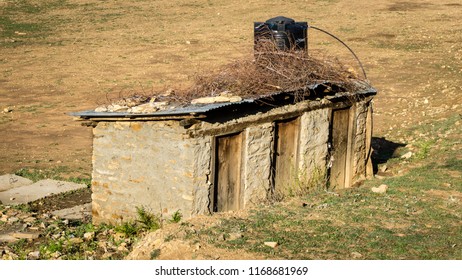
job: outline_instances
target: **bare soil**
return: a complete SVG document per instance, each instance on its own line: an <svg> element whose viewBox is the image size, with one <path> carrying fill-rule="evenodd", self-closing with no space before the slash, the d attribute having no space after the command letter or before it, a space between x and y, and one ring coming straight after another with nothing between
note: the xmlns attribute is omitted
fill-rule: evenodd
<svg viewBox="0 0 462 280"><path fill-rule="evenodd" d="M43 169L64 166L75 175L89 176L91 168L91 129L74 122L69 112L91 109L121 95L139 92L148 93L154 89L176 88L190 83L192 76L218 67L253 51L253 21L261 21L282 14L324 29L338 36L354 50L364 64L369 80L380 91L375 101L375 131L377 135L386 135L390 132L419 122L439 118L461 110L461 89L462 33L459 20L462 16L462 4L455 0L435 1L286 1L282 12L280 5L271 5L264 1L216 1L204 3L180 0L106 2L70 0L60 5L46 6L54 1L25 1L45 8L38 13L24 12L17 1L2 1L0 13L17 23L47 23L47 30L21 30L21 25L17 25L17 32L4 34L0 39L0 110L7 108L13 111L0 113L0 129L2 133L0 145L0 173L12 172L25 167ZM309 30L309 48L326 50L333 54L337 53L360 72L349 52L339 43L315 30ZM8 28L5 23L0 30Z"/></svg>
<svg viewBox="0 0 462 280"><path fill-rule="evenodd" d="M260 0L212 1L163 0L155 1L86 1L76 0L60 1L12 1L0 1L0 16L11 21L0 21L0 174L14 172L22 168L43 169L62 169L62 176L89 177L91 173L91 156L92 130L69 117L68 112L92 109L115 98L138 92L148 94L154 91L188 86L194 75L215 69L253 51L253 22L281 15L304 21L333 33L349 45L361 59L371 83L379 92L374 102L374 128L376 137L397 136L401 130L416 124L426 123L462 112L462 28L460 24L462 5L459 0L431 1L420 0L408 1L351 1L341 0L285 1L283 6ZM349 52L338 42L315 30L309 30L309 49L320 49L339 56L359 73L361 71ZM34 28L24 28L28 24Z"/></svg>

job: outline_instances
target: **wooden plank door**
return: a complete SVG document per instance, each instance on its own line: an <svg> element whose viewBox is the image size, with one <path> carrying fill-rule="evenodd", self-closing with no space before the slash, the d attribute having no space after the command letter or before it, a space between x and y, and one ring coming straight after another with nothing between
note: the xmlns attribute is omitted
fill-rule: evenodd
<svg viewBox="0 0 462 280"><path fill-rule="evenodd" d="M299 118L290 120L278 122L276 122L275 136L276 134L275 145L274 187L274 191L285 194L287 191L295 181L293 180L297 177L298 166L297 162L298 158L298 151L299 133L300 127L299 122Z"/></svg>
<svg viewBox="0 0 462 280"><path fill-rule="evenodd" d="M347 156L348 156L350 117L349 119L350 112L349 107L348 109L334 110L332 114L331 135L332 139L331 146L331 155L332 165L330 171L330 186L336 188L345 188L346 179L347 171Z"/></svg>
<svg viewBox="0 0 462 280"><path fill-rule="evenodd" d="M214 202L214 212L222 212L240 209L242 205L241 174L242 143L243 139L242 133L219 137L216 140L215 179Z"/></svg>

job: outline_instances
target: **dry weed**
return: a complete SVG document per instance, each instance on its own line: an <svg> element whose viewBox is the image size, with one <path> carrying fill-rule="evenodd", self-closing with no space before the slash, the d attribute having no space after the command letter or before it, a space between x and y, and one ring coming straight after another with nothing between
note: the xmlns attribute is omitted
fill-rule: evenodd
<svg viewBox="0 0 462 280"><path fill-rule="evenodd" d="M295 49L279 50L273 43L259 44L256 48L253 56L234 61L222 67L218 71L205 75L195 76L193 85L185 90L175 90L154 94L156 101L167 101L182 104L187 104L193 99L207 96L230 95L249 98L282 91L289 91L303 89L310 85L327 81L339 86L347 91L356 91L359 85L364 85L365 81L360 80L356 74L335 58L319 53L309 53ZM303 98L308 91L302 93L297 98Z"/></svg>

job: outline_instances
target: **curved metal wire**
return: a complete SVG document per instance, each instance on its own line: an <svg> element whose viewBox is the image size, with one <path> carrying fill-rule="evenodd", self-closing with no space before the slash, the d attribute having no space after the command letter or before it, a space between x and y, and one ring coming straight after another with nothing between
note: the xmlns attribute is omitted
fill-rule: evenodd
<svg viewBox="0 0 462 280"><path fill-rule="evenodd" d="M344 45L353 55L357 61L361 69L366 80L368 80L367 77L365 70L361 62L358 57L350 47L340 39L334 35L320 28L309 25L308 28L311 28L317 30L326 34L332 37Z"/></svg>

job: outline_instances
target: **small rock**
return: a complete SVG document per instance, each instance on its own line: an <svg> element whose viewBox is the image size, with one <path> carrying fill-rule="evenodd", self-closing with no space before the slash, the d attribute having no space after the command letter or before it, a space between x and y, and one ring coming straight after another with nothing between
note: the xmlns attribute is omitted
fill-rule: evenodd
<svg viewBox="0 0 462 280"><path fill-rule="evenodd" d="M14 242L18 240L18 239L14 237L9 234L0 234L0 243L5 242L9 243L10 242Z"/></svg>
<svg viewBox="0 0 462 280"><path fill-rule="evenodd" d="M388 168L386 164L384 166L383 164L380 168L381 173L382 172L386 172Z"/></svg>
<svg viewBox="0 0 462 280"><path fill-rule="evenodd" d="M231 241L239 239L243 237L243 234L241 233L230 233L228 240Z"/></svg>
<svg viewBox="0 0 462 280"><path fill-rule="evenodd" d="M40 216L42 216L42 218L46 219L50 219L51 218L51 214L47 213L44 213Z"/></svg>
<svg viewBox="0 0 462 280"><path fill-rule="evenodd" d="M61 237L61 233L58 233L51 236L51 238L55 240L59 239Z"/></svg>
<svg viewBox="0 0 462 280"><path fill-rule="evenodd" d="M13 111L11 108L7 107L3 109L4 114L5 113L9 113Z"/></svg>
<svg viewBox="0 0 462 280"><path fill-rule="evenodd" d="M31 252L28 254L28 258L26 259L31 260L38 260L40 257L40 252L38 251L33 251L35 252Z"/></svg>
<svg viewBox="0 0 462 280"><path fill-rule="evenodd" d="M32 223L36 221L36 218L34 217L28 217L23 220L23 221L27 223Z"/></svg>
<svg viewBox="0 0 462 280"><path fill-rule="evenodd" d="M206 104L219 103L238 102L242 100L242 98L238 96L233 96L227 97L229 96L217 96L213 97L204 97L195 99L191 101L191 104Z"/></svg>
<svg viewBox="0 0 462 280"><path fill-rule="evenodd" d="M36 239L39 237L40 237L40 233L35 233L37 232L32 233L26 232L16 232L11 235L14 237L20 239L27 239L31 240Z"/></svg>
<svg viewBox="0 0 462 280"><path fill-rule="evenodd" d="M75 244L80 244L84 242L81 238L73 237L74 238L70 238L69 241L70 243Z"/></svg>
<svg viewBox="0 0 462 280"><path fill-rule="evenodd" d="M127 248L127 244L124 242L120 244L117 248L118 251L125 252L129 251Z"/></svg>
<svg viewBox="0 0 462 280"><path fill-rule="evenodd" d="M96 110L93 111L98 112L107 112L108 110L107 106L100 106L94 109Z"/></svg>
<svg viewBox="0 0 462 280"><path fill-rule="evenodd" d="M384 184L383 184L378 187L373 187L371 188L372 192L377 193L386 193L386 192L388 188L388 186Z"/></svg>
<svg viewBox="0 0 462 280"><path fill-rule="evenodd" d="M108 259L112 258L112 256L116 253L112 252L107 252L103 254L102 259Z"/></svg>
<svg viewBox="0 0 462 280"><path fill-rule="evenodd" d="M278 242L264 242L264 245L272 248L275 248L279 245Z"/></svg>
<svg viewBox="0 0 462 280"><path fill-rule="evenodd" d="M58 251L55 252L50 255L53 259L57 259L62 256L62 253Z"/></svg>
<svg viewBox="0 0 462 280"><path fill-rule="evenodd" d="M402 159L410 159L412 157L413 153L412 152L408 152L401 156Z"/></svg>
<svg viewBox="0 0 462 280"><path fill-rule="evenodd" d="M362 257L362 254L358 252L352 252L351 254L352 258L357 259Z"/></svg>
<svg viewBox="0 0 462 280"><path fill-rule="evenodd" d="M93 240L95 237L95 232L86 232L85 234L84 232L83 238L88 241Z"/></svg>
<svg viewBox="0 0 462 280"><path fill-rule="evenodd" d="M9 218L8 219L9 224L10 223L14 223L20 220L19 219L18 217L11 217Z"/></svg>

